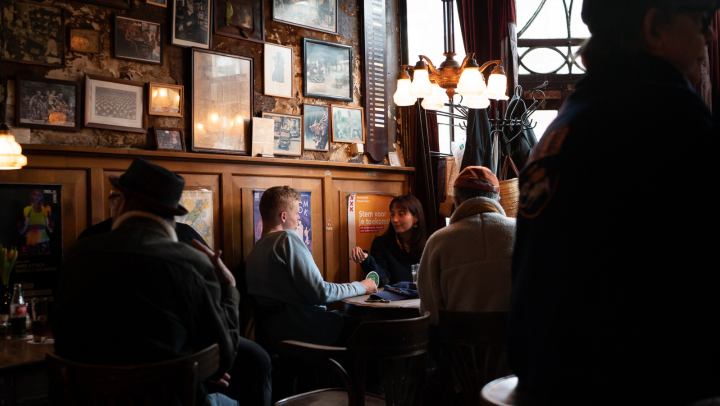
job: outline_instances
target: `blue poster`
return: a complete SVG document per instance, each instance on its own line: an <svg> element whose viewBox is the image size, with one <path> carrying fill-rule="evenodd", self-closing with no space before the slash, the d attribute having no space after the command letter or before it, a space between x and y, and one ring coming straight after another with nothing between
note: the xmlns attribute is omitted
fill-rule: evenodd
<svg viewBox="0 0 720 406"><path fill-rule="evenodd" d="M310 252L312 253L312 229L311 202L311 192L304 191L300 191L301 197L299 212L300 220L295 230L295 231L301 238ZM259 208L260 200L265 190L253 190L253 211L254 241L257 242L260 238L262 234L262 219Z"/></svg>

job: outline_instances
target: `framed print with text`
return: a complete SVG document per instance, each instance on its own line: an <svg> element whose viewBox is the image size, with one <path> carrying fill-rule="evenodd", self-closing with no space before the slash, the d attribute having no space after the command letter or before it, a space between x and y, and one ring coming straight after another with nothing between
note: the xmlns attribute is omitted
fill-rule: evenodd
<svg viewBox="0 0 720 406"><path fill-rule="evenodd" d="M303 38L303 93L305 97L329 99L340 101L353 101L352 64L352 46L305 38Z"/></svg>
<svg viewBox="0 0 720 406"><path fill-rule="evenodd" d="M292 84L293 78L292 72L293 60L293 51L292 47L285 46L266 43L264 46L264 95L286 98L293 98L293 88Z"/></svg>
<svg viewBox="0 0 720 406"><path fill-rule="evenodd" d="M210 0L173 0L172 18L171 44L176 46L191 47L206 49L210 49Z"/></svg>
<svg viewBox="0 0 720 406"><path fill-rule="evenodd" d="M253 59L234 55L194 49L192 53L192 151L248 155L251 149L250 131L253 103Z"/></svg>
<svg viewBox="0 0 720 406"><path fill-rule="evenodd" d="M90 74L86 74L85 87L85 114L84 127L141 133L147 133L147 119L144 106L144 83L113 78Z"/></svg>
<svg viewBox="0 0 720 406"><path fill-rule="evenodd" d="M304 136L304 150L313 151L329 151L330 117L330 106L320 105L303 104Z"/></svg>
<svg viewBox="0 0 720 406"><path fill-rule="evenodd" d="M272 12L273 20L279 22L303 27L319 31L327 32L333 34L338 34L337 19L338 0L316 0L308 1L286 0L272 0Z"/></svg>
<svg viewBox="0 0 720 406"><path fill-rule="evenodd" d="M264 9L263 0L214 0L214 24L213 29L215 34L244 40L262 43L265 41L264 14Z"/></svg>
<svg viewBox="0 0 720 406"><path fill-rule="evenodd" d="M365 143L363 107L359 107L339 105L333 105L331 110L332 118L332 142L357 143Z"/></svg>
<svg viewBox="0 0 720 406"><path fill-rule="evenodd" d="M299 115L270 112L262 111L262 118L269 118L274 120L274 140L273 155L302 156L302 139L303 117Z"/></svg>
<svg viewBox="0 0 720 406"><path fill-rule="evenodd" d="M15 126L20 127L66 131L81 131L81 90L82 82L66 81L42 78L34 78L18 76L16 80L15 97Z"/></svg>

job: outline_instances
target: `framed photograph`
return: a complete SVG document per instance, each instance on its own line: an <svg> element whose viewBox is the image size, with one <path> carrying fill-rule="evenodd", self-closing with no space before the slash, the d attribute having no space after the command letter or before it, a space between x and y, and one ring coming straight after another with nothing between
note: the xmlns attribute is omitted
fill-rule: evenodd
<svg viewBox="0 0 720 406"><path fill-rule="evenodd" d="M338 34L337 19L338 0L320 0L308 1L286 0L272 0L272 13L274 21L295 25L319 31L327 32L333 34Z"/></svg>
<svg viewBox="0 0 720 406"><path fill-rule="evenodd" d="M156 149L159 151L163 151L186 152L182 130L178 128L173 128L155 127L153 132L155 137L156 145Z"/></svg>
<svg viewBox="0 0 720 406"><path fill-rule="evenodd" d="M115 21L114 58L119 59L153 64L162 65L163 55L162 24L127 18L116 14Z"/></svg>
<svg viewBox="0 0 720 406"><path fill-rule="evenodd" d="M70 52L91 53L100 53L100 33L98 30L88 29L70 29Z"/></svg>
<svg viewBox="0 0 720 406"><path fill-rule="evenodd" d="M299 115L277 113L262 111L262 118L269 118L274 120L274 142L273 155L302 156L302 139L303 117Z"/></svg>
<svg viewBox="0 0 720 406"><path fill-rule="evenodd" d="M197 151L246 155L251 151L250 134L250 127L253 105L253 59L234 55L194 49L192 53L192 150Z"/></svg>
<svg viewBox="0 0 720 406"><path fill-rule="evenodd" d="M33 78L18 76L16 80L15 99L15 126L20 127L66 131L81 131L80 119L81 83L77 82L40 78Z"/></svg>
<svg viewBox="0 0 720 406"><path fill-rule="evenodd" d="M293 77L292 73L293 59L293 51L292 47L265 43L264 48L264 95L286 98L293 98L293 88L292 83Z"/></svg>
<svg viewBox="0 0 720 406"><path fill-rule="evenodd" d="M168 0L146 0L146 3L149 4L166 8Z"/></svg>
<svg viewBox="0 0 720 406"><path fill-rule="evenodd" d="M1 53L4 60L24 63L64 67L63 58L65 53L64 34L63 9L34 3L10 2L3 2L4 36L6 47Z"/></svg>
<svg viewBox="0 0 720 406"><path fill-rule="evenodd" d="M127 10L132 10L134 4L133 0L77 0L83 3L87 3L92 4L113 8Z"/></svg>
<svg viewBox="0 0 720 406"><path fill-rule="evenodd" d="M352 46L305 38L303 38L303 95L307 97L328 99L340 101L353 101L352 86Z"/></svg>
<svg viewBox="0 0 720 406"><path fill-rule="evenodd" d="M210 0L177 0L173 1L172 16L172 32L171 44L176 46L191 47L206 49L210 49Z"/></svg>
<svg viewBox="0 0 720 406"><path fill-rule="evenodd" d="M147 133L147 117L144 113L144 83L118 79L90 74L86 74L85 87L85 114L84 127L141 133Z"/></svg>
<svg viewBox="0 0 720 406"><path fill-rule="evenodd" d="M332 120L332 142L357 143L364 143L365 136L363 108L350 106L333 105L331 110Z"/></svg>
<svg viewBox="0 0 720 406"><path fill-rule="evenodd" d="M184 91L184 87L180 85L172 85L149 82L148 103L148 114L162 116L179 117L183 117Z"/></svg>
<svg viewBox="0 0 720 406"><path fill-rule="evenodd" d="M329 151L330 117L330 106L320 105L303 104L304 138L304 150L315 151Z"/></svg>
<svg viewBox="0 0 720 406"><path fill-rule="evenodd" d="M214 0L214 34L250 41L261 43L265 42L264 25L264 4L263 0Z"/></svg>

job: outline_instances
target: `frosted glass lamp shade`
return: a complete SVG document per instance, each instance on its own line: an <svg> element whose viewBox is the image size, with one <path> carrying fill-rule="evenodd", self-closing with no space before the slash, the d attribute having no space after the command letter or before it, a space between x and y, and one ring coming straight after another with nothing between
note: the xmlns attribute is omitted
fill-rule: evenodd
<svg viewBox="0 0 720 406"><path fill-rule="evenodd" d="M415 104L417 98L412 96L410 92L411 84L411 79L399 79L397 82L397 90L394 95L394 101L397 106L409 106Z"/></svg>
<svg viewBox="0 0 720 406"><path fill-rule="evenodd" d="M457 87L457 92L464 97L482 96L486 91L486 85L483 77L478 68L466 68L463 72Z"/></svg>
<svg viewBox="0 0 720 406"><path fill-rule="evenodd" d="M466 99L465 104L467 108L476 109L485 109L490 106L490 102L488 98L484 96L477 96L475 97L471 97Z"/></svg>
<svg viewBox="0 0 720 406"><path fill-rule="evenodd" d="M424 99L421 106L427 110L441 110L444 106L445 103L449 101L449 98L444 90L438 84L432 84L432 93L430 97Z"/></svg>
<svg viewBox="0 0 720 406"><path fill-rule="evenodd" d="M503 74L493 73L490 77L488 82L487 91L487 96L489 99L500 100L508 100L507 91L507 77Z"/></svg>
<svg viewBox="0 0 720 406"><path fill-rule="evenodd" d="M414 72L414 77L412 83L410 87L410 93L413 97L418 98L424 98L432 96L432 85L429 80L429 74L427 69L416 69Z"/></svg>
<svg viewBox="0 0 720 406"><path fill-rule="evenodd" d="M15 141L14 137L8 129L4 131L0 128L0 170L5 170L20 169L27 164L27 158L23 155L21 146Z"/></svg>

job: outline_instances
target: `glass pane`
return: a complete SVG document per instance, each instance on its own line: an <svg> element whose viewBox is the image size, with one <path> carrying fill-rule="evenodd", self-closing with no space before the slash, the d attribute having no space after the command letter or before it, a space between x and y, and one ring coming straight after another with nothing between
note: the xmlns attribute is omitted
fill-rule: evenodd
<svg viewBox="0 0 720 406"><path fill-rule="evenodd" d="M591 36L586 24L582 20L581 14L583 2L583 0L575 0L573 3L573 7L571 15L571 38L588 38Z"/></svg>
<svg viewBox="0 0 720 406"><path fill-rule="evenodd" d="M412 6L408 8L408 46L409 64L414 65L418 60L420 55L424 55L431 59L436 67L445 60L443 56L444 48L443 3L438 0L412 0ZM455 46L456 55L454 58L460 63L466 55L456 6L454 8Z"/></svg>
<svg viewBox="0 0 720 406"><path fill-rule="evenodd" d="M517 22L518 32L523 29L528 22L539 6L543 0L515 0L516 8Z"/></svg>
<svg viewBox="0 0 720 406"><path fill-rule="evenodd" d="M538 73L550 73L560 68L565 61L564 56L554 50L546 48L538 48L530 51L522 58L522 61L527 68Z"/></svg>
<svg viewBox="0 0 720 406"><path fill-rule="evenodd" d="M578 65L584 69L585 69L585 66L583 62L582 63L582 58L578 55L577 54L576 61L577 65ZM579 50L582 47L578 46L576 47L572 47L573 56L574 55L576 55ZM573 73L579 73L579 74L583 73L582 70L579 70L576 65L573 70Z"/></svg>
<svg viewBox="0 0 720 406"><path fill-rule="evenodd" d="M534 123L538 123L534 130L537 139L540 140L546 131L548 127L557 116L558 114L558 110L539 110L532 114L530 118Z"/></svg>
<svg viewBox="0 0 720 406"><path fill-rule="evenodd" d="M444 153L450 153L450 144L451 140L450 131L451 127L448 125L444 125L440 124L438 125L439 133L439 152Z"/></svg>
<svg viewBox="0 0 720 406"><path fill-rule="evenodd" d="M562 0L547 0L541 12L535 20L521 37L523 39L539 39L568 38L567 27L567 23L564 6ZM532 14L536 10L532 10Z"/></svg>

